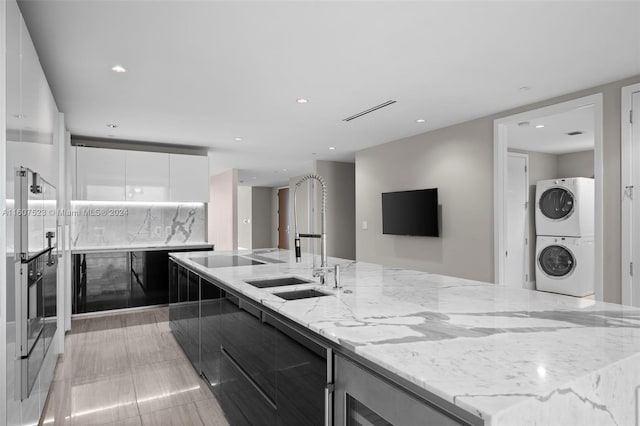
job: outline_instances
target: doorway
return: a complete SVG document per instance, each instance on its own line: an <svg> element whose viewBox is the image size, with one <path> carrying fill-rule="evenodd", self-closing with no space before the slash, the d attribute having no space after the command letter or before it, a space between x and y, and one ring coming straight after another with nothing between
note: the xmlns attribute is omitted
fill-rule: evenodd
<svg viewBox="0 0 640 426"><path fill-rule="evenodd" d="M640 187L640 83L622 88L622 124L621 152L622 220L621 226L622 248L621 252L622 304L627 305L640 306L640 278L638 278L638 265L640 265L640 209L638 198L635 189Z"/></svg>
<svg viewBox="0 0 640 426"><path fill-rule="evenodd" d="M283 249L289 249L290 222L289 211L289 187L279 188L277 193L278 199L278 208L277 212L278 216L278 248Z"/></svg>
<svg viewBox="0 0 640 426"><path fill-rule="evenodd" d="M548 233L536 228L537 199L536 188L544 188L545 183L554 186L586 181L592 187L591 216L591 229L579 235L593 240L594 249L593 258L593 291L597 300L602 300L602 265L603 261L602 244L602 94L597 94L499 119L494 121L494 176L495 280L497 284L536 289L537 258L536 241ZM519 255L513 256L514 244L522 241L521 234L522 224L517 225L516 236L512 235L514 217L513 206L516 201L511 193L517 185L510 181L510 159L515 152L528 156L528 171L529 185L525 226L524 243L517 247L525 247L525 262L520 261ZM569 227L566 236L573 236L573 230ZM555 231L548 235L559 236L563 232ZM517 276L525 276L523 281L517 280ZM570 220L583 216L575 214ZM518 174L515 179L523 179ZM582 212L588 210L580 207ZM582 200L589 197L581 196Z"/></svg>

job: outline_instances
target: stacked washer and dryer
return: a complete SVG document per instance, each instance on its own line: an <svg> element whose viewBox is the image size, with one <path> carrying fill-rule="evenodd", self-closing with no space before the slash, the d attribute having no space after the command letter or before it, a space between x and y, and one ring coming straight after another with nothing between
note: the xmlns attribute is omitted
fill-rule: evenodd
<svg viewBox="0 0 640 426"><path fill-rule="evenodd" d="M594 179L588 178L565 178L539 181L536 186L536 211L535 218L537 239L536 244L536 290L581 297L594 294L594 264L595 250L594 246L595 208Z"/></svg>

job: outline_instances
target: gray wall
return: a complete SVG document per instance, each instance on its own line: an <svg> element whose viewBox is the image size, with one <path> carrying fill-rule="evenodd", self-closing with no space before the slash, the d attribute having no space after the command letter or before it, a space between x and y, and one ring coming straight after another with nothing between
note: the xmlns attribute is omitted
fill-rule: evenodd
<svg viewBox="0 0 640 426"><path fill-rule="evenodd" d="M255 249L273 247L272 242L273 227L272 210L272 202L271 197L273 188L267 187L252 187L251 196L252 243L251 247Z"/></svg>
<svg viewBox="0 0 640 426"><path fill-rule="evenodd" d="M558 166L558 177L583 177L594 178L594 153L593 149L588 151L584 151L559 155L557 160Z"/></svg>
<svg viewBox="0 0 640 426"><path fill-rule="evenodd" d="M328 255L348 259L355 259L356 255L355 245L355 164L351 163L327 161L315 161L316 173L324 177L327 183L328 190L326 216L327 214L327 249Z"/></svg>
<svg viewBox="0 0 640 426"><path fill-rule="evenodd" d="M238 186L238 247L249 249L253 249L275 247L272 243L273 233L273 222L272 203L271 196L274 188L266 187L260 187Z"/></svg>
<svg viewBox="0 0 640 426"><path fill-rule="evenodd" d="M315 161L314 166L314 172L320 175L326 180L327 192L326 220L327 224L327 255L354 260L356 256L355 247L355 165L350 163L327 161ZM314 181L314 196L312 197L314 210L314 226L311 230L309 226L308 195L308 183L304 183L298 188L297 199L298 232L303 233L309 231L319 233L321 228L320 215L320 208L321 192L319 183ZM290 213L291 223L290 246L293 250L294 245L293 241L294 235L293 197L296 184L302 176L290 177ZM301 243L302 251L311 252L313 246L316 254L320 254L319 240L302 239Z"/></svg>
<svg viewBox="0 0 640 426"><path fill-rule="evenodd" d="M486 119L480 119L356 152L356 260L375 262L390 266L409 268L488 281L493 280L493 121ZM441 237L425 237L382 235L381 193L385 192L429 188L437 188L441 209L440 223ZM362 221L368 221L368 230L361 230Z"/></svg>
<svg viewBox="0 0 640 426"><path fill-rule="evenodd" d="M319 214L315 217L313 230L310 224L309 207L310 201L319 211L320 203L320 192L317 188L315 194L309 201L309 189L311 184L318 188L321 186L315 181L308 181L300 185L297 191L297 221L299 233L319 233L320 229ZM294 241L295 228L294 223L295 219L294 212L294 195L296 188L296 184L303 176L299 176L290 177L289 182L289 195L290 199L289 204L289 215L291 222L291 231L289 237L289 246L292 251L295 248ZM320 254L320 246L317 240L305 239L301 239L301 249L303 252Z"/></svg>
<svg viewBox="0 0 640 426"><path fill-rule="evenodd" d="M356 252L358 260L370 261L489 281L493 281L493 120L522 112L597 93L603 93L603 175L604 231L603 239L604 263L604 300L620 303L621 295L620 258L621 254L620 197L621 87L640 82L640 75L634 77L532 104L483 118L441 129L360 151L356 155ZM385 236L381 234L381 208L380 193L386 191L435 186L440 188L442 211L442 238L431 238ZM359 225L362 220L369 220L369 231L361 230Z"/></svg>

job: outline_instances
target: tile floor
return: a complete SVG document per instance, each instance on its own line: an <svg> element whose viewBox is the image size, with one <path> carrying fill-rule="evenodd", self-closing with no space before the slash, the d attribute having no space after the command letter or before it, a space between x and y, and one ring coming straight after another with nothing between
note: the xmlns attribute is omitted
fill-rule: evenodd
<svg viewBox="0 0 640 426"><path fill-rule="evenodd" d="M100 425L137 426L142 425L175 426L205 425L222 426L228 423L217 401L205 383L197 374L172 335L168 323L168 307L150 310L84 319L72 320L72 330L65 338L66 353L58 359L53 386L49 395L41 425Z"/></svg>

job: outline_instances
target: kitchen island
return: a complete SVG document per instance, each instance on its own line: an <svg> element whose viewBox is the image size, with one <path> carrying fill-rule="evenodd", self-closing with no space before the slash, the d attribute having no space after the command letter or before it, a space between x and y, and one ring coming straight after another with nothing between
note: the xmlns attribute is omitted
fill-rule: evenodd
<svg viewBox="0 0 640 426"><path fill-rule="evenodd" d="M170 255L175 264L247 302L250 309L261 309L268 315L261 317L267 323L273 318L300 330L322 346L407 393L407 399L415 398L450 416L458 424L517 425L631 425L637 422L637 390L640 385L640 309L576 298L507 287L422 272L390 268L368 263L329 258L329 265L341 264L341 289L336 290L330 285L320 286L317 282L283 287L258 288L246 282L260 278L296 277L313 280L311 255L303 255L303 263L296 263L292 252L280 250L254 250L235 253L219 252L210 256L234 256L261 261L243 266L208 267L201 253L178 253ZM273 293L302 289L315 289L332 295L287 301ZM329 383L344 381L335 370L327 373ZM206 331L204 322L199 330L204 338ZM341 407L340 398L335 397L336 410ZM333 359L327 358L327 365L332 369Z"/></svg>

